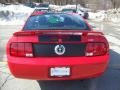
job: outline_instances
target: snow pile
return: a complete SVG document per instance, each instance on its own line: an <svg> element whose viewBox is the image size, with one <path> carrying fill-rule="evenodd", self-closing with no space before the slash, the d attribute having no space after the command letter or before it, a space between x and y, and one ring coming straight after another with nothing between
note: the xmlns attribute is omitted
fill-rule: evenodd
<svg viewBox="0 0 120 90"><path fill-rule="evenodd" d="M51 3L50 8L51 8L57 11L61 11L62 9L62 7L58 5L52 5Z"/></svg>
<svg viewBox="0 0 120 90"><path fill-rule="evenodd" d="M88 12L89 14L89 19L93 20L100 21L104 20L105 16L105 15L104 11L100 11L95 13L93 12Z"/></svg>
<svg viewBox="0 0 120 90"><path fill-rule="evenodd" d="M94 13L93 12L89 12L89 19L97 21L105 21L109 22L118 23L120 22L120 8L118 9L111 9L106 11L102 10L98 12Z"/></svg>
<svg viewBox="0 0 120 90"><path fill-rule="evenodd" d="M28 16L32 13L34 9L21 5L9 5L5 6L0 6L0 25L19 25L24 24L25 21Z"/></svg>
<svg viewBox="0 0 120 90"><path fill-rule="evenodd" d="M60 10L67 8L71 9L75 9L76 7L76 5L71 5L67 4L69 5L58 6L60 5L50 5L50 8L54 9L58 11L62 11ZM77 8L80 9L86 9L81 6L81 5L77 5Z"/></svg>
<svg viewBox="0 0 120 90"><path fill-rule="evenodd" d="M32 9L32 8L27 7L23 5L6 5L8 6L4 6L0 8L0 11L8 11L6 10L17 13L19 12L20 14L20 12L25 13L30 13Z"/></svg>
<svg viewBox="0 0 120 90"><path fill-rule="evenodd" d="M4 5L0 3L0 7L3 6L4 6Z"/></svg>
<svg viewBox="0 0 120 90"><path fill-rule="evenodd" d="M115 9L109 10L107 11L107 15L109 20L115 23L119 23L120 21L120 7L119 9Z"/></svg>
<svg viewBox="0 0 120 90"><path fill-rule="evenodd" d="M62 8L76 8L76 5L63 5Z"/></svg>

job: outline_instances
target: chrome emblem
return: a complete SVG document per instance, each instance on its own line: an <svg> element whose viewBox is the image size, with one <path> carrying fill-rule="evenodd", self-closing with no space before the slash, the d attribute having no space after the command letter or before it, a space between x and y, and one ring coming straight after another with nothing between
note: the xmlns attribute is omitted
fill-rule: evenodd
<svg viewBox="0 0 120 90"><path fill-rule="evenodd" d="M55 48L55 53L58 55L63 55L65 52L65 47L62 45L56 45Z"/></svg>

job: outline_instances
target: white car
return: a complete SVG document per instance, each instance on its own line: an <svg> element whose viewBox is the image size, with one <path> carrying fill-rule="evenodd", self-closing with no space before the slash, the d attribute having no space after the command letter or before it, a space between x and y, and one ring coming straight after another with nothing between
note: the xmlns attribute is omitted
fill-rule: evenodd
<svg viewBox="0 0 120 90"><path fill-rule="evenodd" d="M36 11L49 11L50 9L49 4L39 3L41 4L36 5L35 10Z"/></svg>
<svg viewBox="0 0 120 90"><path fill-rule="evenodd" d="M89 15L87 11L84 11L80 9L76 9L78 10L74 9L65 8L61 10L63 11L61 12L68 12L69 13L70 12L77 13L83 17L83 18L88 19Z"/></svg>
<svg viewBox="0 0 120 90"><path fill-rule="evenodd" d="M41 7L37 7L36 6L35 11L49 11L50 9L51 8Z"/></svg>

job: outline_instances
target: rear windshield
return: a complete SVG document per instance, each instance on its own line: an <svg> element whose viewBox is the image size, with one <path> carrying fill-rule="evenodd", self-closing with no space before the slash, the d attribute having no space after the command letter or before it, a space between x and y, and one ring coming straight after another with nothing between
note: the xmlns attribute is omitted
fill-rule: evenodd
<svg viewBox="0 0 120 90"><path fill-rule="evenodd" d="M89 28L83 19L83 18L78 15L64 14L42 14L44 15L32 16L27 20L25 27L24 25L24 30L89 30Z"/></svg>

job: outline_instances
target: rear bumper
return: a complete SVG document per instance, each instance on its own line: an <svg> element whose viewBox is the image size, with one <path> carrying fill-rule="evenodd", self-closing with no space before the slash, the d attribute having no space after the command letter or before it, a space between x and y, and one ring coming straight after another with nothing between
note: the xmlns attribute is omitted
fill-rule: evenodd
<svg viewBox="0 0 120 90"><path fill-rule="evenodd" d="M39 58L25 58L9 57L8 55L8 65L9 63L10 70L15 77L20 78L30 79L39 80L65 80L80 79L84 79L89 78L96 77L100 75L105 71L108 64L109 55L104 55L106 56L89 57L51 57L47 58L43 57ZM54 68L52 67L70 67L71 71L70 76L68 77L51 77L50 74L50 68Z"/></svg>

